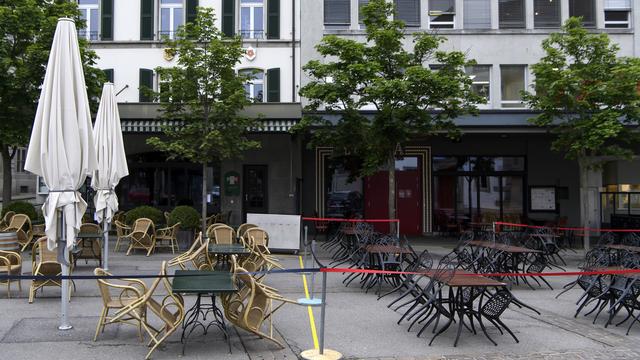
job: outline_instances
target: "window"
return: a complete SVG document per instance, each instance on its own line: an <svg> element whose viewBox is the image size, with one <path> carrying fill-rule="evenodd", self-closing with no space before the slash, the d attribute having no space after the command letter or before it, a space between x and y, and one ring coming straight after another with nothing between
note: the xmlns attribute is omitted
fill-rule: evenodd
<svg viewBox="0 0 640 360"><path fill-rule="evenodd" d="M491 11L490 0L464 0L464 29L491 29Z"/></svg>
<svg viewBox="0 0 640 360"><path fill-rule="evenodd" d="M485 65L480 65L476 66L469 66L465 68L465 72L469 75L472 80L472 90L477 94L484 97L488 102L490 99L490 80L491 66Z"/></svg>
<svg viewBox="0 0 640 360"><path fill-rule="evenodd" d="M560 0L534 0L534 28L542 28L559 27L561 23L560 12Z"/></svg>
<svg viewBox="0 0 640 360"><path fill-rule="evenodd" d="M406 26L411 27L420 27L420 0L394 0L395 8L395 19L400 20L404 22Z"/></svg>
<svg viewBox="0 0 640 360"><path fill-rule="evenodd" d="M569 0L569 17L582 17L583 25L586 27L595 27L595 4L594 0Z"/></svg>
<svg viewBox="0 0 640 360"><path fill-rule="evenodd" d="M86 27L78 31L80 37L85 38L88 40L99 40L100 16L100 11L99 0L79 0L78 4L81 16L81 17L85 22Z"/></svg>
<svg viewBox="0 0 640 360"><path fill-rule="evenodd" d="M525 28L525 0L499 0L499 28Z"/></svg>
<svg viewBox="0 0 640 360"><path fill-rule="evenodd" d="M522 96L521 92L525 90L526 83L525 74L526 66L516 65L508 65L504 66L501 66L501 87L502 97L501 106L504 108L523 108Z"/></svg>
<svg viewBox="0 0 640 360"><path fill-rule="evenodd" d="M251 79L244 85L247 98L255 102L264 102L264 71L257 69L243 69L245 70L240 70L240 74L245 76Z"/></svg>
<svg viewBox="0 0 640 360"><path fill-rule="evenodd" d="M455 8L455 0L429 0L429 28L447 28L451 29L454 28Z"/></svg>
<svg viewBox="0 0 640 360"><path fill-rule="evenodd" d="M365 6L369 3L369 0L358 0L358 19L360 24L363 24L363 14L364 16L362 9Z"/></svg>
<svg viewBox="0 0 640 360"><path fill-rule="evenodd" d="M15 159L16 169L15 168L16 173L26 173L25 169L24 168L26 161L27 149L25 148L21 148L19 149L18 149L15 155Z"/></svg>
<svg viewBox="0 0 640 360"><path fill-rule="evenodd" d="M154 89L154 71L150 69L139 69L139 102L151 102L153 98L152 97L151 93Z"/></svg>
<svg viewBox="0 0 640 360"><path fill-rule="evenodd" d="M264 0L241 0L240 7L240 33L242 38L261 39L264 35Z"/></svg>
<svg viewBox="0 0 640 360"><path fill-rule="evenodd" d="M605 28L629 28L630 20L629 22L631 5L629 0L605 0L604 7L604 24Z"/></svg>
<svg viewBox="0 0 640 360"><path fill-rule="evenodd" d="M165 36L171 39L175 39L176 32L181 25L183 25L184 21L183 0L160 0L160 35L161 37Z"/></svg>
<svg viewBox="0 0 640 360"><path fill-rule="evenodd" d="M324 21L325 25L350 25L350 0L324 0Z"/></svg>

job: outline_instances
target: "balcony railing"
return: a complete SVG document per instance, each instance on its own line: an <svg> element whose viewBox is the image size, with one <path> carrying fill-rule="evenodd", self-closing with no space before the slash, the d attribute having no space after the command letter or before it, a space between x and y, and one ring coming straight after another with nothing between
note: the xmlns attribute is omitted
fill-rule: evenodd
<svg viewBox="0 0 640 360"><path fill-rule="evenodd" d="M264 39L264 30L241 30L243 29L239 30L239 35L244 39Z"/></svg>
<svg viewBox="0 0 640 360"><path fill-rule="evenodd" d="M89 31L85 29L79 29L78 32L78 36L82 38L86 39L90 41L96 41L100 40L100 36L98 31Z"/></svg>

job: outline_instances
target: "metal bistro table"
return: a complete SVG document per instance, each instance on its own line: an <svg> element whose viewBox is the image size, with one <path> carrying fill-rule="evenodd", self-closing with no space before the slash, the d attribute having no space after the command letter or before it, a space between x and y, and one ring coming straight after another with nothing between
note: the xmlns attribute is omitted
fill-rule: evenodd
<svg viewBox="0 0 640 360"><path fill-rule="evenodd" d="M76 237L82 245L77 247L73 252L73 262L75 267L78 259L83 259L87 260L89 259L98 260L100 268L102 265L102 249L100 243L103 240L104 234L103 232L95 233L84 233L80 232L82 233L78 233ZM97 253L93 242L98 242L98 249ZM86 255L88 252L90 255Z"/></svg>
<svg viewBox="0 0 640 360"><path fill-rule="evenodd" d="M176 270L172 286L172 292L182 294L197 294L196 303L186 312L182 328L181 343L184 345L182 351L183 355L189 337L196 328L201 327L206 335L210 326L215 325L222 331L228 344L230 354L231 352L231 344L229 335L226 328L222 311L216 304L216 295L238 292L231 273L224 271L178 270ZM205 324L208 314L213 312L213 320ZM202 296L211 298L211 303L203 303Z"/></svg>
<svg viewBox="0 0 640 360"><path fill-rule="evenodd" d="M250 255L251 251L242 244L209 244L208 251L211 254L216 256L217 260L217 267L222 270L229 270L229 258L231 255L246 256Z"/></svg>

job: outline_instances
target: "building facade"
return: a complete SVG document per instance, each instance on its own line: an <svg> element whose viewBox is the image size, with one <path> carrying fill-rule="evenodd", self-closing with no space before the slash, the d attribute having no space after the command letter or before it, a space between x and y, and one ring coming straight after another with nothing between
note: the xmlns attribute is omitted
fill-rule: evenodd
<svg viewBox="0 0 640 360"><path fill-rule="evenodd" d="M209 204L210 212L232 210L232 222L241 223L247 212L302 213L306 215L387 217L384 173L349 182L346 173L330 164L331 148L307 148L307 139L289 134L289 130L300 118L306 101L296 94L309 80L301 69L308 61L321 59L314 47L328 34L365 41L359 10L367 0L77 0L88 26L80 31L100 57L96 65L104 70L117 89L131 176L124 180L119 190L122 207L129 208L143 203L168 208L180 204L199 206L202 171L194 164L167 161L165 156L146 145L145 138L159 132L158 108L139 88L157 88L158 81L154 68L175 65L176 59L166 52L161 40L163 36L173 37L178 26L191 19L197 6L214 8L218 27L228 35L239 34L248 53L237 67L238 71L259 71L256 79L246 86L247 94L256 102L245 111L263 116L264 130L251 135L262 142L262 149L248 152L243 159L210 165ZM524 107L519 94L533 82L529 67L542 57L541 42L570 16L582 16L585 25L596 32L606 32L620 47L621 56L639 56L640 38L635 30L640 26L640 16L635 16L640 0L392 0L396 6L396 16L407 24L407 33L426 30L447 37L443 49L463 51L478 64L465 70L474 78L474 89L487 98L478 116L456 119L464 134L458 143L441 138L417 139L403 148L395 167L398 174L397 205L402 233L419 234L441 231L463 223L499 220L580 223L581 215L577 164L550 150L551 136L527 122L534 114ZM588 215L594 226L609 222L611 213L640 213L640 174L626 169L640 168L639 163L614 162L590 177L588 200L592 206Z"/></svg>

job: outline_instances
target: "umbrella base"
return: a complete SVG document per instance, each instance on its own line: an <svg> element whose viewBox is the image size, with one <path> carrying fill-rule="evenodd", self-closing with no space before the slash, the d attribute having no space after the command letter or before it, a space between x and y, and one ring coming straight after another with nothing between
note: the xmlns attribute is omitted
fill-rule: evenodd
<svg viewBox="0 0 640 360"><path fill-rule="evenodd" d="M310 360L338 360L342 358L342 354L334 350L328 349L324 349L323 354L319 354L319 350L315 349L310 349L312 350L307 350L303 351L300 355L303 359Z"/></svg>

